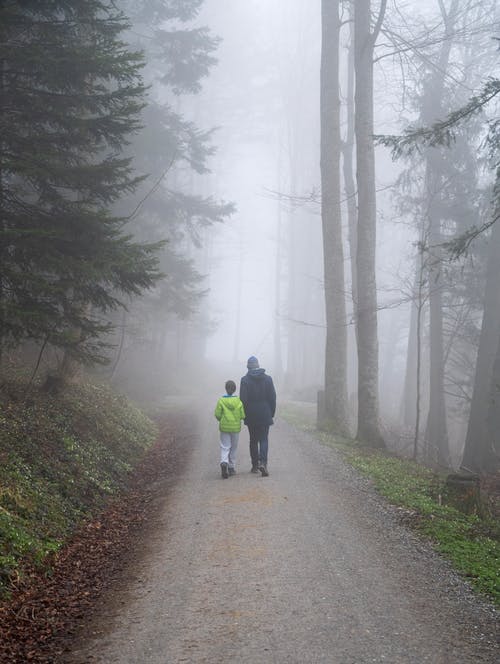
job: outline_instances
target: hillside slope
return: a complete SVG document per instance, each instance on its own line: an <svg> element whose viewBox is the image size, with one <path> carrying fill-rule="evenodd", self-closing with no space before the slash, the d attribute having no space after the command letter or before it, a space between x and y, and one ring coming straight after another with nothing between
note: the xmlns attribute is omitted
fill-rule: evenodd
<svg viewBox="0 0 500 664"><path fill-rule="evenodd" d="M56 397L39 390L24 398L24 387L16 382L3 387L0 397L0 597L5 595L20 582L23 567L43 565L48 554L57 550L78 525L102 508L107 498L125 485L131 471L157 437L156 425L128 400L104 386L89 384L68 388L64 395Z"/></svg>

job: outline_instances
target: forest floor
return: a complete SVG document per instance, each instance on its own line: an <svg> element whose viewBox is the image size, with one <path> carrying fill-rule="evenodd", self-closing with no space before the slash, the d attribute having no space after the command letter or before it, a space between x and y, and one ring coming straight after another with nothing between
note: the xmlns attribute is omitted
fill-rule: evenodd
<svg viewBox="0 0 500 664"><path fill-rule="evenodd" d="M406 528L397 509L386 504L369 482L344 463L336 450L320 444L313 434L303 432L278 419L270 434L269 478L250 473L247 430L241 433L238 474L224 481L219 477L217 428L208 406L201 422L182 415L164 417L160 440L136 475L131 493L80 532L61 556L50 579L33 576L33 586L14 598L0 640L12 645L5 662L54 662L68 664L286 663L364 664L369 662L450 664L499 661L498 613L472 590L431 547Z"/></svg>

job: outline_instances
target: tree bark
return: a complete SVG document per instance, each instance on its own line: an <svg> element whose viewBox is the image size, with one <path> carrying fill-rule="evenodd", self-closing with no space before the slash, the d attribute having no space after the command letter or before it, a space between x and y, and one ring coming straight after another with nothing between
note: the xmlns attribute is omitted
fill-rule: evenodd
<svg viewBox="0 0 500 664"><path fill-rule="evenodd" d="M280 384L283 374L282 343L281 326L281 318L280 314L281 310L281 260L282 232L282 218L281 201L278 200L276 208L277 222L277 237L275 253L275 272L274 276L275 280L275 311L273 335L274 353L274 377L275 383Z"/></svg>
<svg viewBox="0 0 500 664"><path fill-rule="evenodd" d="M320 98L321 130L321 157L322 219L326 321L325 384L325 416L332 429L342 435L347 435L349 430L347 403L347 335L344 272L344 255L342 241L341 206L340 201L340 159L341 151L340 128L339 69L339 38L340 28L338 0L322 0L322 41Z"/></svg>
<svg viewBox="0 0 500 664"><path fill-rule="evenodd" d="M343 169L348 227L348 235L351 265L352 299L354 306L357 300L357 283L356 264L357 242L357 221L356 188L354 173L354 161L353 157L355 144L354 123L354 34L352 21L354 13L353 6L349 5L350 30L351 40L348 48L347 61L347 84L345 108L345 115L346 131L344 140L342 144Z"/></svg>
<svg viewBox="0 0 500 664"><path fill-rule="evenodd" d="M420 261L416 264L412 293L413 299L411 305L409 328L406 356L405 378L400 411L401 421L405 427L414 427L416 420L417 382L417 348L419 308L420 304L417 300L419 289L419 284L422 278L421 274Z"/></svg>
<svg viewBox="0 0 500 664"><path fill-rule="evenodd" d="M376 201L373 132L373 50L376 34L370 32L370 0L357 0L355 4L355 21L354 25L355 43L355 123L358 201L357 248L356 260L357 276L357 328L358 350L358 419L357 438L363 443L376 447L383 447L384 443L379 426L377 300L375 266L376 236ZM382 20L379 15L378 26Z"/></svg>
<svg viewBox="0 0 500 664"><path fill-rule="evenodd" d="M351 301L348 307L348 316L353 322L356 316L357 288L356 262L357 244L357 194L356 189L354 155L355 145L354 122L354 30L353 26L354 14L354 7L350 2L348 7L349 17L349 28L350 38L347 55L347 82L344 120L346 128L344 138L342 142L342 153L343 173L346 205L349 251L351 283ZM357 391L357 325L348 326L348 395L354 395ZM356 410L351 406L350 411Z"/></svg>
<svg viewBox="0 0 500 664"><path fill-rule="evenodd" d="M429 206L429 240L432 256L429 262L429 321L430 359L429 408L425 435L426 447L431 454L431 459L436 458L438 465L444 467L448 467L450 462L449 457L444 384L443 316L442 301L443 282L442 273L442 257L440 224L439 220L432 210L434 206L431 199ZM430 167L428 177L437 175L436 170ZM428 193L433 196L432 191L428 186Z"/></svg>
<svg viewBox="0 0 500 664"><path fill-rule="evenodd" d="M429 408L425 436L426 447L436 460L439 466L448 467L450 463L448 441L446 406L444 388L445 361L443 343L443 318L442 299L443 291L441 235L441 220L439 211L440 187L443 177L437 149L429 148L426 155L426 170L425 183L428 202L428 213L427 220L430 257L428 263L429 277L430 372L429 395ZM444 3L440 3L441 11L445 28L445 33L435 71L424 99L422 119L425 126L430 126L439 115L443 104L444 83L449 61L452 42L452 33L456 20L458 5L458 0L451 0L450 8L447 12Z"/></svg>
<svg viewBox="0 0 500 664"><path fill-rule="evenodd" d="M464 469L475 472L494 470L499 464L498 452L494 454L494 443L498 438L498 432L492 431L493 411L498 408L499 396L498 380L495 374L499 368L500 326L500 290L498 282L498 267L500 259L500 223L496 222L493 226L489 249L486 279L483 316L478 351L471 407L462 463Z"/></svg>

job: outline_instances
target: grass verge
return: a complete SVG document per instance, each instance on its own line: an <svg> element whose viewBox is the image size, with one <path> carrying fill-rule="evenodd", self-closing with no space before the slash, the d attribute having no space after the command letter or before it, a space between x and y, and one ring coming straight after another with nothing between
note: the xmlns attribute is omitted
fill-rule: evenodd
<svg viewBox="0 0 500 664"><path fill-rule="evenodd" d="M0 596L5 596L22 575L23 565L42 566L48 554L57 550L80 523L100 510L108 497L124 487L131 470L155 440L157 433L155 425L126 399L103 386L89 385L68 388L64 395L56 398L41 392L32 393L28 401L24 401L22 384L4 385L0 396Z"/></svg>
<svg viewBox="0 0 500 664"><path fill-rule="evenodd" d="M279 413L293 425L313 433L322 443L333 446L340 452L345 460L362 474L372 480L375 487L389 502L405 509L408 523L421 534L431 540L438 551L450 560L456 570L468 579L477 590L483 593L500 607L500 524L489 509L484 509L482 514L465 514L447 502L445 476L440 475L414 462L396 457L383 452L364 448L351 441L340 441L331 435L316 430L314 424L314 411L306 405L287 404Z"/></svg>

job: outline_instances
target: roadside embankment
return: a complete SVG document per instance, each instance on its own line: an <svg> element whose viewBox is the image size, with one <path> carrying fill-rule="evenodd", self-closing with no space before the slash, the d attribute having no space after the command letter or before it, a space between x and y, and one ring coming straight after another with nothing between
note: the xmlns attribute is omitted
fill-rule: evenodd
<svg viewBox="0 0 500 664"><path fill-rule="evenodd" d="M77 527L103 507L108 498L124 487L132 470L157 438L157 427L151 420L125 398L100 385L89 384L67 388L63 394L55 396L36 389L26 399L23 384L13 383L4 386L0 395L0 597L4 597L22 583L24 569L50 565L51 557Z"/></svg>

